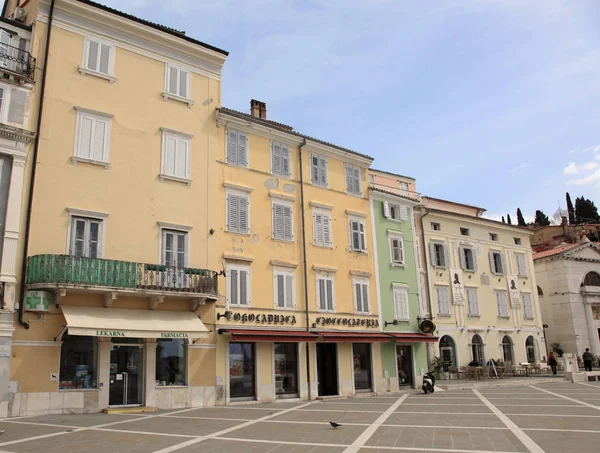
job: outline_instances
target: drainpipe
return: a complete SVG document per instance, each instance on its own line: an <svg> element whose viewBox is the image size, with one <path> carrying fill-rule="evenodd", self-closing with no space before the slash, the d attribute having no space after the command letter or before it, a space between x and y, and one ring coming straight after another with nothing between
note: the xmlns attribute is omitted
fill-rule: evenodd
<svg viewBox="0 0 600 453"><path fill-rule="evenodd" d="M429 276L428 249L427 245L425 241L424 226L423 218L430 213L425 209L425 213L420 216L421 236L423 247L422 247L424 258L425 272L427 291L427 303L430 315L433 319L433 313L431 299L431 290ZM428 365L432 362L431 355L431 348L427 347L426 349Z"/></svg>
<svg viewBox="0 0 600 453"><path fill-rule="evenodd" d="M305 137L302 144L299 147L300 184L301 211L302 229L302 240L304 285L305 305L305 313L306 329L308 333L310 331L309 316L309 309L308 305L309 301L308 294L308 288L306 242L305 214L304 193L303 164L302 153L302 148L307 145ZM308 397L310 400L312 392L310 378L310 368L309 347L309 343L306 341L306 365L307 379Z"/></svg>
<svg viewBox="0 0 600 453"><path fill-rule="evenodd" d="M29 329L30 325L23 320L24 310L25 288L25 284L27 268L27 260L32 209L34 189L40 140L40 134L45 96L46 78L47 72L49 51L53 18L54 8L56 0L51 0L48 19L46 40L46 44L41 82L40 83L40 97L39 110L37 119L36 132L32 157L32 169L29 190L25 229L23 259L20 283L20 298L18 312L18 321L25 329Z"/></svg>

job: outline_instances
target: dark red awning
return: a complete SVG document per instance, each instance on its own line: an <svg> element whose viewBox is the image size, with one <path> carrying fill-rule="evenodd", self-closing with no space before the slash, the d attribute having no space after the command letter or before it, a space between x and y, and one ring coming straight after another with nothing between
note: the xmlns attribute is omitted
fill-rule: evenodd
<svg viewBox="0 0 600 453"><path fill-rule="evenodd" d="M231 329L226 329L225 331L231 334L231 340L238 342L289 342L293 343L300 342L315 342L318 340L318 336L306 331L269 330L253 330Z"/></svg>
<svg viewBox="0 0 600 453"><path fill-rule="evenodd" d="M323 342L334 343L339 343L343 342L352 343L362 343L385 342L390 342L390 337L382 333L346 332L313 332L323 338Z"/></svg>
<svg viewBox="0 0 600 453"><path fill-rule="evenodd" d="M386 332L386 335L393 337L397 343L408 343L431 342L437 342L439 338L428 334L419 333L397 332Z"/></svg>

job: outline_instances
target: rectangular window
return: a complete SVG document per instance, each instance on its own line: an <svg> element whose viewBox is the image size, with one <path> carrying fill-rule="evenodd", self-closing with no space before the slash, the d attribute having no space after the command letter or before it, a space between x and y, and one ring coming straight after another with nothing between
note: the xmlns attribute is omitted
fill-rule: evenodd
<svg viewBox="0 0 600 453"><path fill-rule="evenodd" d="M410 320L409 309L408 288L402 288L396 287L393 291L394 296L395 316L397 320L403 320L407 321Z"/></svg>
<svg viewBox="0 0 600 453"><path fill-rule="evenodd" d="M472 316L477 316L480 314L479 311L478 301L477 288L466 288L467 295L468 307L468 314Z"/></svg>
<svg viewBox="0 0 600 453"><path fill-rule="evenodd" d="M286 177L290 177L290 154L288 146L277 142L271 142L271 154L272 174Z"/></svg>
<svg viewBox="0 0 600 453"><path fill-rule="evenodd" d="M460 228L460 234L464 236L470 236L470 232L468 228Z"/></svg>
<svg viewBox="0 0 600 453"><path fill-rule="evenodd" d="M346 174L347 192L351 194L358 195L362 195L360 180L361 176L361 172L360 168L350 165L346 164L345 168Z"/></svg>
<svg viewBox="0 0 600 453"><path fill-rule="evenodd" d="M431 225L431 229L435 231L441 231L441 226L440 224L435 222L431 222L430 225Z"/></svg>
<svg viewBox="0 0 600 453"><path fill-rule="evenodd" d="M390 256L392 264L404 264L403 240L402 236L396 235L390 235Z"/></svg>
<svg viewBox="0 0 600 453"><path fill-rule="evenodd" d="M89 70L92 71L107 75L112 75L113 70L114 50L114 46L106 44L90 38L87 38L85 44L84 67Z"/></svg>
<svg viewBox="0 0 600 453"><path fill-rule="evenodd" d="M314 236L313 240L315 245L321 247L332 247L331 214L329 212L314 210L313 216L314 222Z"/></svg>
<svg viewBox="0 0 600 453"><path fill-rule="evenodd" d="M156 369L155 376L157 385L166 386L183 386L187 385L186 373L187 369L187 350L185 340L179 339L157 339L156 358Z"/></svg>
<svg viewBox="0 0 600 453"><path fill-rule="evenodd" d="M237 193L227 193L227 231L236 233L249 234L249 201L248 196Z"/></svg>
<svg viewBox="0 0 600 453"><path fill-rule="evenodd" d="M318 310L321 311L334 311L335 304L334 303L334 282L333 278L325 276L317 276L317 288Z"/></svg>
<svg viewBox="0 0 600 453"><path fill-rule="evenodd" d="M508 318L509 316L508 311L507 296L505 291L498 291L496 292L498 312L498 316L504 318Z"/></svg>
<svg viewBox="0 0 600 453"><path fill-rule="evenodd" d="M75 153L76 158L105 163L108 162L108 153L110 137L110 117L97 115L79 110L77 112L77 127Z"/></svg>
<svg viewBox="0 0 600 453"><path fill-rule="evenodd" d="M248 137L246 134L233 130L227 130L227 163L243 167L248 167Z"/></svg>
<svg viewBox="0 0 600 453"><path fill-rule="evenodd" d="M290 272L277 271L274 273L275 297L275 304L276 308L293 308L295 305L295 283L294 274Z"/></svg>
<svg viewBox="0 0 600 453"><path fill-rule="evenodd" d="M399 184L400 190L401 195L406 196L408 196L409 192L409 187L408 183L404 182L400 182Z"/></svg>
<svg viewBox="0 0 600 453"><path fill-rule="evenodd" d="M408 220L408 207L402 205L387 203L389 202L383 201L384 217L394 220L403 221Z"/></svg>
<svg viewBox="0 0 600 453"><path fill-rule="evenodd" d="M495 233L489 233L489 239L492 241L498 241L498 235Z"/></svg>
<svg viewBox="0 0 600 453"><path fill-rule="evenodd" d="M60 365L59 390L84 389L97 388L98 371L97 367L98 363L98 338L90 336L77 336L65 334L61 337L62 345L60 348Z"/></svg>
<svg viewBox="0 0 600 453"><path fill-rule="evenodd" d="M190 176L190 154L191 140L184 136L163 132L162 159L162 166L161 175L189 180Z"/></svg>
<svg viewBox="0 0 600 453"><path fill-rule="evenodd" d="M162 232L162 264L180 269L187 267L188 259L188 248L187 233L179 231L163 229Z"/></svg>
<svg viewBox="0 0 600 453"><path fill-rule="evenodd" d="M431 262L434 267L448 267L448 252L446 244L436 243L430 243Z"/></svg>
<svg viewBox="0 0 600 453"><path fill-rule="evenodd" d="M450 315L449 304L449 292L448 287L438 287L436 288L438 303L438 315Z"/></svg>
<svg viewBox="0 0 600 453"><path fill-rule="evenodd" d="M8 86L2 86L0 89L0 122L5 123L14 124L23 127L26 125L28 103L29 99L29 94L27 91Z"/></svg>
<svg viewBox="0 0 600 453"><path fill-rule="evenodd" d="M527 268L526 264L525 255L516 254L517 261L518 275L518 276L522 277L526 277L528 275L527 272Z"/></svg>
<svg viewBox="0 0 600 453"><path fill-rule="evenodd" d="M327 161L324 157L317 155L311 155L311 176L312 184L327 187L328 182L327 171Z"/></svg>
<svg viewBox="0 0 600 453"><path fill-rule="evenodd" d="M190 74L187 70L167 64L166 71L166 87L165 91L169 94L187 99L190 97Z"/></svg>
<svg viewBox="0 0 600 453"><path fill-rule="evenodd" d="M273 203L272 209L273 211L273 237L276 239L293 241L293 235L292 206L289 204Z"/></svg>
<svg viewBox="0 0 600 453"><path fill-rule="evenodd" d="M79 257L96 258L101 258L102 220L80 217L72 217L70 255Z"/></svg>
<svg viewBox="0 0 600 453"><path fill-rule="evenodd" d="M355 304L355 309L356 313L370 313L369 294L369 286L367 282L353 281L354 292Z"/></svg>
<svg viewBox="0 0 600 453"><path fill-rule="evenodd" d="M501 275L505 274L505 270L504 261L502 253L490 251L489 253L490 263L490 269L493 274L497 275Z"/></svg>
<svg viewBox="0 0 600 453"><path fill-rule="evenodd" d="M361 252L365 252L366 250L365 222L358 220L351 220L350 223L351 247L351 251Z"/></svg>
<svg viewBox="0 0 600 453"><path fill-rule="evenodd" d="M468 247L460 247L459 250L461 266L461 269L474 272L476 271L476 260L475 249Z"/></svg>
<svg viewBox="0 0 600 453"><path fill-rule="evenodd" d="M514 240L515 245L522 245L522 243L521 238L519 238L515 237Z"/></svg>
<svg viewBox="0 0 600 453"><path fill-rule="evenodd" d="M248 306L250 303L250 268L246 266L229 266L227 270L227 294L228 304L231 306Z"/></svg>
<svg viewBox="0 0 600 453"><path fill-rule="evenodd" d="M530 294L523 294L523 298L524 316L527 319L533 319L532 299Z"/></svg>

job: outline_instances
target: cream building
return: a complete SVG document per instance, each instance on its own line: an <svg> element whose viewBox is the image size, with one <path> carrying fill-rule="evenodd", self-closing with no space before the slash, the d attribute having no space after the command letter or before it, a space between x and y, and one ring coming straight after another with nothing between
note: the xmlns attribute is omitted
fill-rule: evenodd
<svg viewBox="0 0 600 453"><path fill-rule="evenodd" d="M427 197L423 197L419 225L425 249L424 260L427 270L430 314L435 320L439 342L435 350L430 351L430 360L440 356L446 370L451 366L464 366L474 361L482 364L491 359L514 363L541 361L546 355L542 332L542 323L529 238L531 232L524 228L508 225L481 217L484 209Z"/></svg>

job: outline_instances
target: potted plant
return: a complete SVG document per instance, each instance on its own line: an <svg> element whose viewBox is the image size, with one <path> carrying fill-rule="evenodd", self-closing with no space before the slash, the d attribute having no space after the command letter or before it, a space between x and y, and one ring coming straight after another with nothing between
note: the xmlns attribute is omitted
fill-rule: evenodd
<svg viewBox="0 0 600 453"><path fill-rule="evenodd" d="M444 364L441 358L436 356L434 356L434 357L431 364L433 368L434 376L435 374L436 379L440 379L441 375L444 370Z"/></svg>

